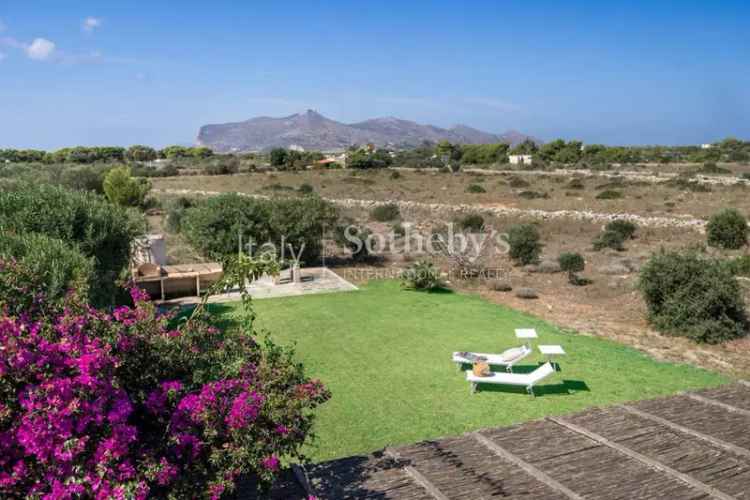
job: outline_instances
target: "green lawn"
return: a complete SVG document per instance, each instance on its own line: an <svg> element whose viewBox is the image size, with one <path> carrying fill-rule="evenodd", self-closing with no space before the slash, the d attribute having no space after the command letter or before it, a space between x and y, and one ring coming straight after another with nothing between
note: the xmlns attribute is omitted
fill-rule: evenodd
<svg viewBox="0 0 750 500"><path fill-rule="evenodd" d="M310 375L322 379L332 392L332 399L319 410L317 428L318 442L308 451L313 459L321 460L376 450L388 444L402 444L581 410L588 407L659 396L683 390L717 385L727 381L726 377L693 367L657 362L635 350L606 340L567 333L534 317L486 301L476 296L447 293L427 293L402 290L397 282L373 282L356 292L255 301L259 327L269 330L277 343L297 343L297 354ZM559 359L561 371L543 382L536 398L492 385L472 396L468 383L450 360L452 350L498 352L518 344L513 332L517 327L534 327L539 334L539 344L561 344L569 355ZM542 359L536 351L516 371L531 369Z"/></svg>

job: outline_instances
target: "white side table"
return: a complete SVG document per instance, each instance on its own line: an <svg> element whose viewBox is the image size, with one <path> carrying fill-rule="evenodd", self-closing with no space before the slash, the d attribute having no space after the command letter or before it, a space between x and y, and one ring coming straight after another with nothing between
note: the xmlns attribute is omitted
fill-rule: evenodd
<svg viewBox="0 0 750 500"><path fill-rule="evenodd" d="M515 334L516 338L520 340L524 340L526 345L530 347L530 343L531 339L539 338L535 329L515 329Z"/></svg>
<svg viewBox="0 0 750 500"><path fill-rule="evenodd" d="M553 360L553 356L561 356L566 354L562 346L558 345L538 345L538 348L541 354L547 357L547 360L551 363L553 367L557 370L558 366L556 364Z"/></svg>

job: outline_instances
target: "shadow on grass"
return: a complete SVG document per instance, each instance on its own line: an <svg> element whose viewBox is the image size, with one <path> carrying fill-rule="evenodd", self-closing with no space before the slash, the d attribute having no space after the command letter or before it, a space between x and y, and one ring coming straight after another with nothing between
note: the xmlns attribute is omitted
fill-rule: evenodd
<svg viewBox="0 0 750 500"><path fill-rule="evenodd" d="M541 366L544 363L540 363L536 365L516 365L512 367L512 373L517 374L527 374L532 372ZM505 365L498 365L490 364L491 371L498 372L507 373ZM472 365L463 363L460 371L472 370ZM555 364L556 372L561 373L562 369L559 365Z"/></svg>
<svg viewBox="0 0 750 500"><path fill-rule="evenodd" d="M429 289L421 289L406 287L404 287L403 290L409 292L421 293L438 295L443 294L454 294L455 292L448 288L444 287L440 287Z"/></svg>
<svg viewBox="0 0 750 500"><path fill-rule="evenodd" d="M591 392L585 381L573 380L565 380L555 384L547 384L535 385L533 389L535 396L540 397L554 395L563 395L567 396L572 395L578 392ZM479 383L477 393L489 393L493 392L500 393L506 393L528 395L526 391L525 387L493 384L485 384Z"/></svg>

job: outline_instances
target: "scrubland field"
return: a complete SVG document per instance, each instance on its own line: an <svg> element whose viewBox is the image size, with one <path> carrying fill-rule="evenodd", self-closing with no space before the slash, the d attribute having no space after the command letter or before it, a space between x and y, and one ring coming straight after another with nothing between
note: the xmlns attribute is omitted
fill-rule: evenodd
<svg viewBox="0 0 750 500"><path fill-rule="evenodd" d="M368 171L347 170L245 173L221 176L186 175L153 179L154 194L166 206L176 198L235 192L274 198L297 197L310 190L338 205L344 215L378 233L385 235L404 222L421 231L475 213L482 214L485 226L500 232L517 223L535 223L543 243L541 261L554 261L561 252L578 252L585 258L587 286L570 286L566 274L544 266L518 266L502 255L485 263L505 276L514 288L532 288L539 294L536 300L519 299L513 291L494 291L491 279L453 279L452 288L476 293L493 302L508 305L585 334L610 338L635 347L658 359L690 363L734 375L750 375L749 340L741 339L718 345L697 344L689 340L656 333L646 320L646 308L638 288L639 271L651 255L662 250L696 248L716 257L731 258L743 255L745 250L725 251L706 246L705 221L713 214L729 206L747 214L750 210L750 185L741 175L750 169L746 165L721 164L722 173L700 173L700 165L642 167L625 171L479 171L471 169L454 174L430 170L385 169ZM381 276L384 269L404 268L420 256L406 255L386 255L376 262L358 263L333 258L342 251L332 246L329 263L342 275L356 282L367 282L367 276ZM620 251L607 248L595 252L592 243L610 217L633 217L639 229ZM198 258L181 236L166 231L171 257L176 261ZM372 217L372 206L390 201L400 205L399 217L392 221L379 221ZM164 230L164 216L157 214L150 218L154 229ZM739 277L741 286L746 287L745 278ZM450 265L442 261L443 270Z"/></svg>

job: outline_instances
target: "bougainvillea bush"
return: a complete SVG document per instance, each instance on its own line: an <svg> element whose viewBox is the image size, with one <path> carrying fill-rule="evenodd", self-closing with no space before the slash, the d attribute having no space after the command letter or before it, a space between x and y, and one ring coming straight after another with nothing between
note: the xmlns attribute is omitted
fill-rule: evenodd
<svg viewBox="0 0 750 500"><path fill-rule="evenodd" d="M33 282L33 275L13 262L0 262L0 493L0 497L65 498L219 498L233 490L236 480L243 475L253 476L262 484L270 484L283 461L302 458L301 447L311 436L314 409L330 396L320 382L305 378L301 365L294 364L291 351L274 346L268 339L260 343L250 331L215 329L201 314L177 324L172 316L159 314L139 289L130 289L134 305L101 312L81 302L72 291L63 305L49 304Z"/></svg>

